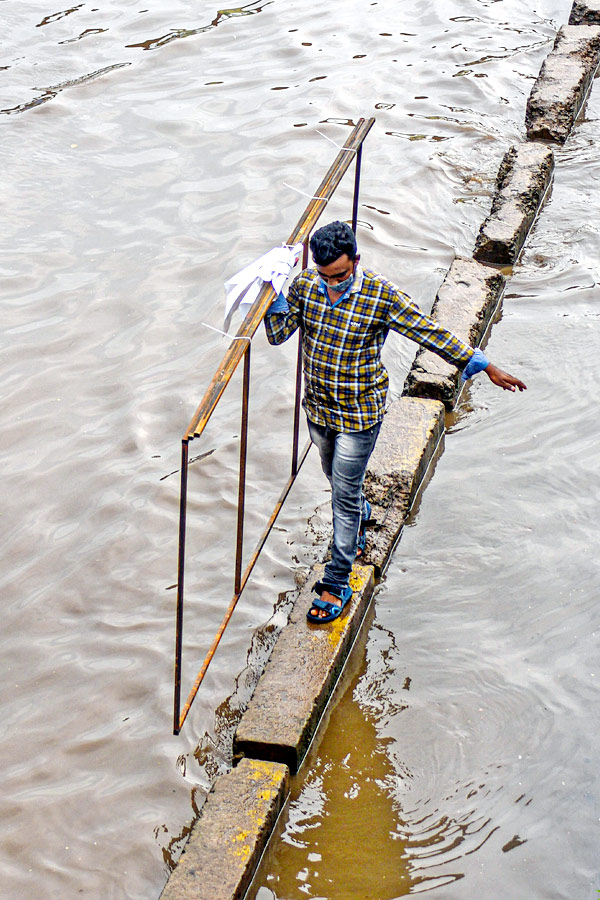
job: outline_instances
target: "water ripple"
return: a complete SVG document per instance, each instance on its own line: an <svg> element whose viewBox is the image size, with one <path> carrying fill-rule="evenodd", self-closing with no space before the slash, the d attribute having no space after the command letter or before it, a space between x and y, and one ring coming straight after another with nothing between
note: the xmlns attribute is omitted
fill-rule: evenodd
<svg viewBox="0 0 600 900"><path fill-rule="evenodd" d="M41 91L39 96L27 102L23 103L11 108L0 109L0 114L10 115L24 112L39 106L55 98L60 92L71 87L75 87L89 82L101 77L111 72L131 65L131 63L126 62L122 63L117 63L102 68L88 74L64 81L52 86L44 88L33 87L32 90Z"/></svg>

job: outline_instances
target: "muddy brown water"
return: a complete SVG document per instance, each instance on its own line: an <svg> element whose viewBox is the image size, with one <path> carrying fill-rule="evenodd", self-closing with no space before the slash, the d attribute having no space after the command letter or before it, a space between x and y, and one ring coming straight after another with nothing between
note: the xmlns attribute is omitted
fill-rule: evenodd
<svg viewBox="0 0 600 900"><path fill-rule="evenodd" d="M525 100L557 27L569 18L566 3L448 3L346 2L343 6L275 1L219 11L205 3L82 3L63 8L35 0L27 5L3 2L1 113L4 239L1 265L3 423L0 456L2 471L3 724L0 835L4 896L21 900L86 896L119 900L158 897L212 777L228 767L230 734L285 614L292 580L317 558L328 523L326 486L312 454L219 651L182 735L171 736L173 625L180 437L228 343L201 325L222 323L222 280L287 236L307 201L283 182L311 194L336 151L316 130L341 143L360 114L378 117L365 149L359 233L362 258L394 279L427 309L455 253L470 254L501 155L523 132ZM478 378L460 408L432 482L406 531L380 593L365 648L296 797L259 897L390 897L432 888L443 898L497 896L553 898L595 897L600 886L595 837L599 821L597 736L598 434L595 359L598 349L598 98L593 95L585 119L559 156L555 188L510 287L489 347L493 358L529 383L528 395L508 398ZM207 435L196 447L191 486L184 685L190 685L229 596L240 387L234 384ZM272 350L261 336L255 341L248 548L287 473L294 347ZM398 396L415 348L393 335L385 346L393 393ZM350 178L330 206L326 219L350 215Z"/></svg>

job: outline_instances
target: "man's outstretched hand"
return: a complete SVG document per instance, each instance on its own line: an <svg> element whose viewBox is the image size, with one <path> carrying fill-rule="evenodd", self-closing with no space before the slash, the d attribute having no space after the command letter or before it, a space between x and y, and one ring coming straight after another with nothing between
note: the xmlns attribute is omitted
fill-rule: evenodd
<svg viewBox="0 0 600 900"><path fill-rule="evenodd" d="M500 369L490 362L484 370L492 382L503 389L514 392L518 388L519 391L527 390L526 386L523 382Z"/></svg>

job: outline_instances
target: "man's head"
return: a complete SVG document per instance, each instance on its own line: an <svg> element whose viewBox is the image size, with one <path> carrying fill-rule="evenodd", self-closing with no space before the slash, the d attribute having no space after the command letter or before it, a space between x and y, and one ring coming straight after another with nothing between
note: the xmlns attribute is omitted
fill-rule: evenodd
<svg viewBox="0 0 600 900"><path fill-rule="evenodd" d="M345 222L335 221L318 229L313 235L310 241L310 247L314 261L319 266L326 266L335 261L341 256L346 254L350 261L355 261L357 254L357 247L354 232Z"/></svg>
<svg viewBox="0 0 600 900"><path fill-rule="evenodd" d="M321 277L329 289L340 293L351 285L359 257L354 232L345 222L335 221L317 230L310 240L310 246L315 264Z"/></svg>

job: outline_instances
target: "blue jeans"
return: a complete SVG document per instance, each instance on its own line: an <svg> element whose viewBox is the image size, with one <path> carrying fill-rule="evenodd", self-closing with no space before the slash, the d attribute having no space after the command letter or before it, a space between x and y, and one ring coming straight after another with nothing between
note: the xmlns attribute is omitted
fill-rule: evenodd
<svg viewBox="0 0 600 900"><path fill-rule="evenodd" d="M319 450L322 468L332 487L333 541L330 561L326 566L323 581L334 586L347 586L357 549L357 541L361 518L366 518L366 500L362 491L365 471L381 427L381 421L365 431L342 433L325 426L318 425L308 420L308 426L311 439Z"/></svg>

